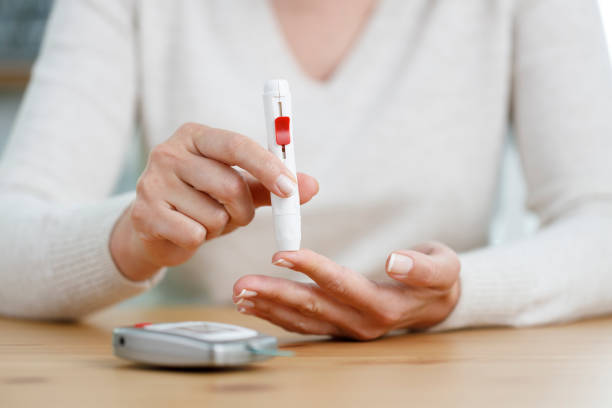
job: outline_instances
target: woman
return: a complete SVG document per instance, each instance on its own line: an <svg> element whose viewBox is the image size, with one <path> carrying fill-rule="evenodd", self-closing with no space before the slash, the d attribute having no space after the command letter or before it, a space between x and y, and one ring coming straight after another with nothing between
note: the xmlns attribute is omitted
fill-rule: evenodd
<svg viewBox="0 0 612 408"><path fill-rule="evenodd" d="M40 318L75 318L151 288L163 277L164 267L187 262L216 302L234 301L241 312L264 318L289 330L373 340L393 329L426 328L437 330L485 325L525 325L549 323L608 313L612 310L612 160L612 80L595 0L475 0L465 1L337 0L136 2L132 1L58 1L15 128L1 166L1 312L6 315ZM268 264L273 245L270 211L253 209L268 204L270 191L282 197L296 193L296 179L264 149L264 126L260 95L264 78L288 78L293 91L298 168L306 172L297 178L302 202L311 201L303 210L303 245L313 250L276 253ZM531 238L494 248L484 248L507 126L513 126L527 179L530 208L539 215L544 228ZM138 123L150 156L135 193L109 198L134 125ZM293 281L297 274L286 269L303 273L317 283Z"/></svg>

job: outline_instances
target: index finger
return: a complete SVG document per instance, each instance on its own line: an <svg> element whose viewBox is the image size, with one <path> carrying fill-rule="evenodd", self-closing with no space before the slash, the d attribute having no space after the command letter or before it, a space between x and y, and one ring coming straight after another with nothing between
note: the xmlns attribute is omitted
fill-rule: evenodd
<svg viewBox="0 0 612 408"><path fill-rule="evenodd" d="M193 133L193 139L195 147L200 155L233 166L238 166L247 171L256 178L271 192L281 197L290 197L298 191L296 176L273 154L253 140L243 135L226 130L207 127L203 125L191 124L188 130Z"/></svg>
<svg viewBox="0 0 612 408"><path fill-rule="evenodd" d="M376 310L376 305L372 303L372 299L379 299L377 285L362 275L347 268L337 264L324 256L307 249L296 251L277 252L273 257L273 264L288 267L293 270L304 273L312 279L324 290L343 302L359 309L367 311Z"/></svg>

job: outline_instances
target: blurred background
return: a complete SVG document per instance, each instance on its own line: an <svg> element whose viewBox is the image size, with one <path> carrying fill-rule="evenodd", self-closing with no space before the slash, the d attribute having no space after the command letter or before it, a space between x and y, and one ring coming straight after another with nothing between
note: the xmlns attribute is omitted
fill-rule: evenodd
<svg viewBox="0 0 612 408"><path fill-rule="evenodd" d="M0 155L10 134L12 125L29 78L30 67L37 54L47 18L52 6L52 0L0 0ZM495 245L519 238L533 232L538 226L537 219L524 209L525 189L518 156L514 147L511 135L509 134L502 172L496 216L490 230L490 244ZM116 187L117 192L132 190L141 171L146 158L135 135L132 146L126 159L123 174ZM129 303L156 303L163 299L164 303L180 303L193 300L193 298L183 293L177 293L173 288L171 278L154 290L129 301ZM612 0L599 0L602 16L607 32L608 44L612 44Z"/></svg>

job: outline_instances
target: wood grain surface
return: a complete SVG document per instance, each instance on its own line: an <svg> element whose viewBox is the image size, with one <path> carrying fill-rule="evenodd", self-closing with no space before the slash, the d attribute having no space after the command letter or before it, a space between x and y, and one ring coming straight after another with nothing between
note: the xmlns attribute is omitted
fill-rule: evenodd
<svg viewBox="0 0 612 408"><path fill-rule="evenodd" d="M134 309L123 307L102 312L78 324L34 322L0 319L0 407L111 407L134 406L161 407L260 407L283 406L292 407L452 407L612 407L612 318L598 319L572 324L545 328L471 330L437 334L406 334L364 343L333 340L289 334L265 322L225 309L199 307ZM279 357L239 370L174 370L145 368L114 358L111 348L111 332L114 327L145 321L156 321L209 320L239 324L278 336L283 349L295 351L295 357Z"/></svg>

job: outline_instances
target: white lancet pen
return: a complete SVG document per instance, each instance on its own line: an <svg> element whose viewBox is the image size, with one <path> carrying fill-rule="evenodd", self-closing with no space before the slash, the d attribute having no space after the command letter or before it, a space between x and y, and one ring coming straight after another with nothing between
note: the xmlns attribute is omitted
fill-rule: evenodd
<svg viewBox="0 0 612 408"><path fill-rule="evenodd" d="M297 179L294 148L293 119L292 115L291 98L288 82L282 79L266 80L263 96L266 121L268 149L285 164ZM299 191L289 197L282 198L271 193L271 199L274 222L274 229L278 251L299 251L301 238L301 224Z"/></svg>

